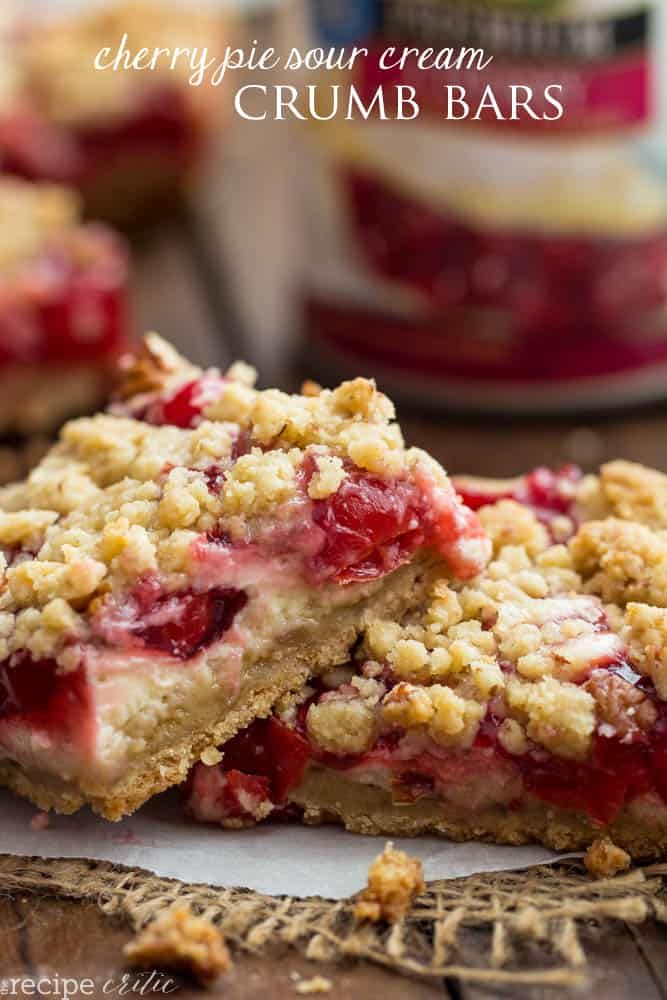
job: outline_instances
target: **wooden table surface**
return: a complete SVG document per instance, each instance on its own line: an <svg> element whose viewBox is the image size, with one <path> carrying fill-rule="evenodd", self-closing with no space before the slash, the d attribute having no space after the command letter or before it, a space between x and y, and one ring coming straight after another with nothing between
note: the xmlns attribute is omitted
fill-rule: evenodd
<svg viewBox="0 0 667 1000"><path fill-rule="evenodd" d="M158 330L198 362L224 365L240 355L259 366L262 383L293 387L297 378L290 358L301 356L291 322L294 315L287 292L298 270L299 245L290 144L285 131L234 124L224 171L213 171L197 208L185 217L165 225L140 241L135 252L133 295L137 328ZM514 474L532 466L574 460L590 468L610 457L622 456L667 469L667 407L655 407L650 410L595 420L489 422L404 411L399 413L409 441L429 449L451 471L501 476ZM93 977L97 997L110 977L118 984L123 973L122 945L129 937L129 929L107 921L92 903L79 903L36 896L0 897L0 995L13 995L2 987L7 977ZM269 994L277 998L295 996L295 978L321 974L333 980L332 999L345 997L474 1000L484 997L532 998L567 995L562 989L480 987L456 981L414 982L369 965L323 966L308 962L293 951L259 958L240 957L214 994L237 1000ZM638 929L618 923L601 934L584 934L590 961L588 983L574 995L581 998L656 1000L667 997L667 929L654 924ZM467 934L462 957L487 953L488 942L483 931ZM537 967L545 958L534 952L516 956L521 968ZM199 992L185 983L179 996L194 996Z"/></svg>

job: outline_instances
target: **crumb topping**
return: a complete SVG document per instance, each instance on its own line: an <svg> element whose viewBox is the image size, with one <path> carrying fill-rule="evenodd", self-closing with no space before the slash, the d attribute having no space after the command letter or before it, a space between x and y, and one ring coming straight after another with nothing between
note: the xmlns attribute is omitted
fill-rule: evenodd
<svg viewBox="0 0 667 1000"><path fill-rule="evenodd" d="M605 836L597 838L585 853L584 862L587 870L595 878L610 878L629 869L631 862L631 857L629 853L615 845L609 837Z"/></svg>
<svg viewBox="0 0 667 1000"><path fill-rule="evenodd" d="M0 271L6 275L14 273L36 259L45 248L54 242L70 244L75 249L72 236L80 221L80 206L78 196L69 189L46 183L34 184L15 178L3 177L0 183Z"/></svg>
<svg viewBox="0 0 667 1000"><path fill-rule="evenodd" d="M108 601L121 600L141 579L155 579L166 593L180 591L200 571L202 558L221 538L228 544L282 545L287 553L295 549L292 534L310 523L313 505L335 495L353 470L364 469L392 485L397 475L412 481L437 511L448 501L452 518L452 549L469 525L443 470L423 452L405 449L390 403L369 380L357 379L315 396L290 396L275 390L255 391L253 370L238 362L224 375L209 373L223 394L203 406L204 417L189 428L138 419L139 412L202 375L153 334L137 362L125 366L125 393L131 388L143 390L108 413L67 423L58 442L23 483L0 491L0 542L7 554L0 597L0 660L23 648L36 657L70 655L66 647L89 637L91 622ZM480 568L486 553L481 536L456 557L469 568ZM312 525L316 542L324 530ZM306 558L309 540L300 541ZM318 727L323 740L326 722Z"/></svg>
<svg viewBox="0 0 667 1000"><path fill-rule="evenodd" d="M632 602L644 603L663 607L667 605L667 539L642 524L610 517L604 520L584 523L570 544L570 549L575 567L585 581L585 589L606 601L620 605Z"/></svg>
<svg viewBox="0 0 667 1000"><path fill-rule="evenodd" d="M333 987L332 981L328 978L317 975L309 979L298 981L295 986L296 993L300 995L310 995L330 992Z"/></svg>
<svg viewBox="0 0 667 1000"><path fill-rule="evenodd" d="M391 843L387 843L383 852L373 862L369 868L367 886L359 895L354 910L355 917L360 921L366 920L374 922L381 920L394 923L402 919L408 913L415 898L425 890L422 865L419 860L408 856L405 852L395 849Z"/></svg>
<svg viewBox="0 0 667 1000"><path fill-rule="evenodd" d="M580 758L588 751L597 720L595 696L581 686L597 663L613 662L621 657L625 648L621 637L612 629L599 599L578 592L584 589L566 547L554 544L531 557L525 546L502 546L484 573L467 585L438 581L421 620L401 627L392 622L375 621L367 628L365 653L374 659L386 661L398 682L381 701L380 716L384 726L422 732L442 746L464 749L470 746L491 704L507 717L501 727L501 743L510 753L524 753L532 744L545 747L558 756Z"/></svg>
<svg viewBox="0 0 667 1000"><path fill-rule="evenodd" d="M588 476L581 482L578 494L578 504L585 518L589 520L610 516L640 523L655 531L667 529L667 475L639 464L623 460L616 460L603 465L598 476Z"/></svg>
<svg viewBox="0 0 667 1000"><path fill-rule="evenodd" d="M623 636L627 644L632 662L640 671L651 678L661 699L667 701L667 609L639 603L629 603L625 610L625 626L623 630Z"/></svg>
<svg viewBox="0 0 667 1000"><path fill-rule="evenodd" d="M124 955L130 964L146 968L168 968L183 971L205 985L212 983L222 974L232 969L232 962L222 934L210 920L194 915L188 905L176 903L140 931L124 948Z"/></svg>
<svg viewBox="0 0 667 1000"><path fill-rule="evenodd" d="M644 525L614 517L582 524L569 546L552 543L533 513L513 500L503 500L481 508L479 516L492 541L495 557L482 575L465 585L439 582L420 622L400 627L390 622L373 622L366 632L366 652L373 658L386 661L399 682L386 694L379 712L384 726L427 733L438 742L466 749L490 706L504 717L499 728L499 741L509 754L522 754L537 744L557 756L582 760L589 751L594 731L628 738L634 731L650 729L657 719L653 702L627 680L595 667L629 659L635 669L652 679L661 698L667 693L666 614L667 592L667 550L661 536ZM434 732L432 694L440 688L452 693L441 699L445 729ZM463 704L467 711L467 722L463 724Z"/></svg>
<svg viewBox="0 0 667 1000"><path fill-rule="evenodd" d="M126 33L128 51L137 52L142 48L151 53L158 47L171 52L177 47L195 46L199 52L221 34L221 18L202 11L190 10L186 12L176 6L147 0L131 1L85 12L75 17L62 17L32 28L22 39L18 47L18 69L26 91L50 120L58 124L73 126L131 115L146 93L146 74L122 67L101 71L95 68L95 58L98 52L111 44L113 57L115 44ZM198 93L208 89L205 83L200 87L190 87L187 82L192 72L189 59L182 57L174 62L164 57L155 61L148 74L151 94L163 86L180 87L186 101L201 100Z"/></svg>
<svg viewBox="0 0 667 1000"><path fill-rule="evenodd" d="M403 622L375 620L368 625L355 674L337 672L326 693L318 695L308 708L308 734L314 746L342 756L375 750L389 734L398 738L398 755L426 747L465 751L473 745L489 713L496 719L497 739L507 754L518 756L543 750L566 760L585 761L597 735L627 742L651 732L659 717L654 698L634 682L641 674L653 681L658 698L667 695L667 551L661 534L642 524L614 517L583 523L568 545L555 542L532 511L516 501L503 499L481 507L480 518L492 541L494 557L482 573L468 582L438 580L422 613Z"/></svg>

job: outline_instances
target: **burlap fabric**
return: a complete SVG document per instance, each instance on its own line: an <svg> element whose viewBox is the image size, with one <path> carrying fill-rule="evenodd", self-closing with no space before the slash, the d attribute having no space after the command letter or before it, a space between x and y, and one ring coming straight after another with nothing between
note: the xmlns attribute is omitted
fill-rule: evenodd
<svg viewBox="0 0 667 1000"><path fill-rule="evenodd" d="M667 864L654 864L611 879L592 881L579 862L430 883L405 920L395 925L359 925L354 919L351 901L332 901L320 898L270 897L244 889L222 889L161 878L144 871L126 869L104 862L28 858L0 855L0 883L5 891L36 892L95 901L106 914L126 919L134 929L142 927L175 901L185 901L220 927L230 944L239 951L260 953L278 945L296 947L316 962L348 958L365 958L401 973L434 977L453 977L480 982L573 986L582 979L586 958L579 931L615 919L637 924L652 918L667 923L667 897L664 886ZM487 928L488 951L481 962L476 948L474 965L462 958L461 941L471 929ZM515 947L530 942L539 943L542 966L525 971L509 968Z"/></svg>

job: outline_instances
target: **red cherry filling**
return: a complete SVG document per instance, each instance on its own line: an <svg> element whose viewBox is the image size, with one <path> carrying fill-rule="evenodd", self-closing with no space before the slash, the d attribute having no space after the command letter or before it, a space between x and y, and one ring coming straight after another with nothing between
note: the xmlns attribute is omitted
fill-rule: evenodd
<svg viewBox="0 0 667 1000"><path fill-rule="evenodd" d="M417 547L423 543L427 526L427 507L425 499L412 483L399 481L389 482L364 473L351 472L332 496L313 502L313 521L324 533L322 546L312 560L312 571L317 580L334 579L340 583L369 580L388 573L407 560Z"/></svg>
<svg viewBox="0 0 667 1000"><path fill-rule="evenodd" d="M190 108L187 98L179 88L165 87L148 93L140 103L128 107L126 116L93 126L68 129L50 122L35 108L4 116L0 122L0 149L3 170L29 180L47 180L79 186L84 192L109 175L116 166L131 163L138 157L153 158L160 155L167 166L185 169L197 159L202 147L202 131Z"/></svg>
<svg viewBox="0 0 667 1000"><path fill-rule="evenodd" d="M267 719L258 720L227 743L224 750L224 767L262 777L268 780L273 800L278 803L284 801L288 792L300 781L311 753L308 741L295 730L288 727L272 716Z"/></svg>
<svg viewBox="0 0 667 1000"><path fill-rule="evenodd" d="M34 728L63 731L81 730L89 708L88 688L83 668L64 673L53 660L33 660L27 653L0 665L0 720L15 721L27 724Z"/></svg>
<svg viewBox="0 0 667 1000"><path fill-rule="evenodd" d="M455 487L464 504L475 511L486 505L495 503L504 499L513 499L530 509L540 521L548 527L555 517L562 515L573 517L573 509L576 496L576 484L582 477L582 471L576 466L569 463L556 470L539 467L527 475L513 480L497 481L462 477L454 480Z"/></svg>
<svg viewBox="0 0 667 1000"><path fill-rule="evenodd" d="M219 640L232 625L236 616L246 604L247 596L244 592L230 588L216 588L200 593L188 592L173 594L160 594L158 583L147 579L136 588L134 597L137 619L131 630L132 634L147 647L161 651L182 660L189 659L205 647Z"/></svg>
<svg viewBox="0 0 667 1000"><path fill-rule="evenodd" d="M113 233L103 227L89 225L76 232L76 246L48 246L14 277L3 281L0 287L0 363L87 362L115 356L127 347L127 317L126 294L127 263L125 247Z"/></svg>
<svg viewBox="0 0 667 1000"><path fill-rule="evenodd" d="M196 427L201 418L203 409L219 397L226 382L223 377L212 375L205 375L183 385L173 394L164 399L159 399L152 403L139 415L140 419L157 426L171 425L185 429Z"/></svg>
<svg viewBox="0 0 667 1000"><path fill-rule="evenodd" d="M423 796L437 795L438 785L445 789L448 783L464 783L471 776L488 770L494 758L512 773L512 768L520 772L525 792L556 807L584 812L597 824L610 823L625 804L650 791L667 800L667 706L658 700L652 685L620 661L607 667L651 697L660 714L650 732L635 731L631 736L606 735L600 729L595 733L590 755L584 762L560 758L538 748L519 756L508 753L497 738L501 720L490 711L480 727L473 748L463 753L422 750L410 756L402 746L400 730L381 735L371 750L361 755L337 756L322 751L306 737L306 715L310 703L317 700L318 693L299 707L294 729L275 718L255 722L226 745L224 760L216 769L223 773L230 767L237 774L264 777L268 782L266 796L275 807L283 804L291 790L298 785L310 760L343 773L358 767L378 766L391 772L392 796L395 802L413 802ZM207 818L223 819L232 814L224 812ZM199 764L194 774L211 770ZM191 786L191 799L197 795L197 786ZM391 675L385 674L386 682L391 685Z"/></svg>
<svg viewBox="0 0 667 1000"><path fill-rule="evenodd" d="M300 781L311 754L309 742L295 730L271 718L258 720L227 743L224 749L224 763L213 767L197 764L190 775L186 787L187 806L197 820L219 822L238 819L254 822L285 802L287 795Z"/></svg>

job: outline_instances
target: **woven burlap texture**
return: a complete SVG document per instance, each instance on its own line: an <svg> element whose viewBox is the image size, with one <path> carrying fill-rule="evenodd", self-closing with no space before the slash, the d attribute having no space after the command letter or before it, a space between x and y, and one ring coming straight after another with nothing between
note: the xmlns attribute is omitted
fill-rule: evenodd
<svg viewBox="0 0 667 1000"><path fill-rule="evenodd" d="M614 878L593 881L578 862L514 872L493 873L430 883L406 919L395 925L359 925L353 915L353 900L333 901L318 898L271 897L243 889L225 889L185 883L137 870L124 869L106 862L28 858L0 855L0 883L6 892L38 892L76 899L95 900L105 913L126 919L135 930L144 926L176 901L189 903L193 910L216 923L235 950L258 953L279 945L296 947L315 962L359 957L406 974L457 978L481 982L554 985L575 985L582 979L586 958L579 930L614 919L636 924L652 918L667 923L667 898L663 890L667 864L654 864ZM475 948L475 965L462 960L460 944L467 929L488 928L488 952L481 963ZM524 970L510 967L515 946L535 941L545 959L541 967Z"/></svg>

